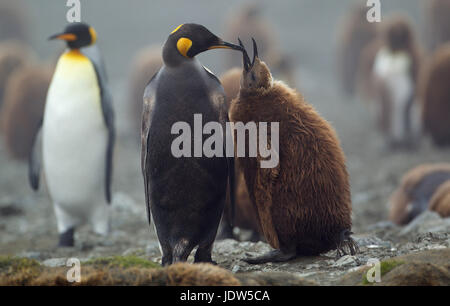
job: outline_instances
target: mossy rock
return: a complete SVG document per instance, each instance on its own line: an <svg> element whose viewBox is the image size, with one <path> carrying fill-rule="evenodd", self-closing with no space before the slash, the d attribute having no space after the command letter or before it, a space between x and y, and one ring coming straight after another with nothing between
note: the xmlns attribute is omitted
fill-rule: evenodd
<svg viewBox="0 0 450 306"><path fill-rule="evenodd" d="M359 286L363 285L386 286L411 286L450 285L450 249L430 250L409 254L397 257L381 262L380 272L381 272L381 283L369 283L366 277L367 272L370 268L366 266L362 267L356 271L347 274L339 280L336 284L341 285Z"/></svg>
<svg viewBox="0 0 450 306"><path fill-rule="evenodd" d="M41 265L35 260L26 258L10 257L0 256L0 285L24 285L32 279L36 277L41 273L42 269Z"/></svg>
<svg viewBox="0 0 450 306"><path fill-rule="evenodd" d="M91 259L84 263L84 265L88 265L97 267L120 268L124 269L133 267L142 268L157 269L162 267L159 264L134 255L128 256L118 256L102 257Z"/></svg>
<svg viewBox="0 0 450 306"><path fill-rule="evenodd" d="M380 270L381 278L382 278L388 273L395 268L405 263L404 261L392 260L388 260L380 263ZM362 282L363 285L373 285L374 283L368 281L367 278L367 272L365 273L363 273ZM368 271L368 269L365 270Z"/></svg>

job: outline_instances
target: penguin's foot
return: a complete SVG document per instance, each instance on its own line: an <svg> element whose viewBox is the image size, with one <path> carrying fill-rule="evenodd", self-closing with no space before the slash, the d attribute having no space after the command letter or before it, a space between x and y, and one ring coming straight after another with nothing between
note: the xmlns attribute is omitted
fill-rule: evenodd
<svg viewBox="0 0 450 306"><path fill-rule="evenodd" d="M354 255L360 252L358 245L354 239L350 236L353 234L350 230L346 229L340 233L339 241L337 247L336 257L335 258L336 260L345 255Z"/></svg>
<svg viewBox="0 0 450 306"><path fill-rule="evenodd" d="M209 263L215 265L217 265L217 263L213 261L211 256L212 250L212 244L211 244L206 247L199 247L196 252L195 255L194 259L194 263Z"/></svg>
<svg viewBox="0 0 450 306"><path fill-rule="evenodd" d="M70 228L66 231L60 234L59 236L59 240L58 247L73 247L74 245L74 227Z"/></svg>
<svg viewBox="0 0 450 306"><path fill-rule="evenodd" d="M269 252L261 256L255 257L249 257L242 259L246 262L250 264L261 264L269 262L285 262L293 259L297 257L297 256L296 252L285 253L280 250L276 249L276 250L269 251Z"/></svg>

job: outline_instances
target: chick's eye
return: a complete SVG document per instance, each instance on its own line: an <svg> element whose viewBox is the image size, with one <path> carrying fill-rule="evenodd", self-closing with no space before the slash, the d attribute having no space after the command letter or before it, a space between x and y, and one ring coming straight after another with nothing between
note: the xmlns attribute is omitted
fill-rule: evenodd
<svg viewBox="0 0 450 306"><path fill-rule="evenodd" d="M251 77L252 81L256 81L256 78L254 73L251 73Z"/></svg>

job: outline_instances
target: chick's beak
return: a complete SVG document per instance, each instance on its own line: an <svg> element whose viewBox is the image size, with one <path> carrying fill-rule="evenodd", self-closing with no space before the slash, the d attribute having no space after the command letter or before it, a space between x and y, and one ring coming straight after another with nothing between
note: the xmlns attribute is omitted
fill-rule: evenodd
<svg viewBox="0 0 450 306"><path fill-rule="evenodd" d="M56 34L49 37L49 40L60 39L58 40L70 41L74 41L78 38L77 37L75 34L69 33L58 33L60 34Z"/></svg>
<svg viewBox="0 0 450 306"><path fill-rule="evenodd" d="M241 48L242 48L243 58L243 66L245 71L248 72L251 68L252 64L249 57L247 52L241 40L238 38L239 43Z"/></svg>

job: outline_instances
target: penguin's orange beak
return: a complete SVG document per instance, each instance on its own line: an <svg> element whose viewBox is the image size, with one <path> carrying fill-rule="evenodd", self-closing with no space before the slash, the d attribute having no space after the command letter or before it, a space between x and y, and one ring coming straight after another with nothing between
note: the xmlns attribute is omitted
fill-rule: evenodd
<svg viewBox="0 0 450 306"><path fill-rule="evenodd" d="M77 40L77 36L75 34L69 33L59 33L61 34L56 34L49 37L49 40L57 39L67 41L73 41Z"/></svg>

